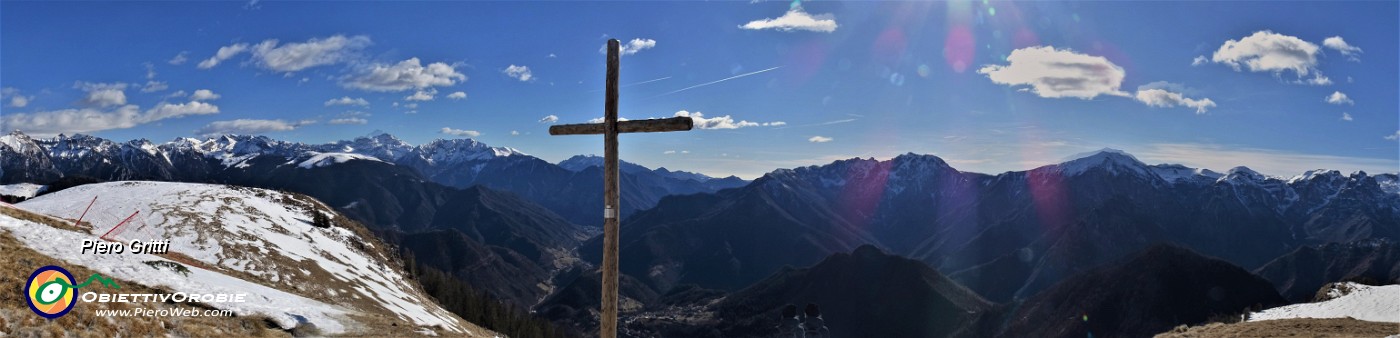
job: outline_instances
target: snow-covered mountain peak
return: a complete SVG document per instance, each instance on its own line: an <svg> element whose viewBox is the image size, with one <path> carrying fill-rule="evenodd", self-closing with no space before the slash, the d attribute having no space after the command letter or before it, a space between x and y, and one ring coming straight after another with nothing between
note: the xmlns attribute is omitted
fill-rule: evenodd
<svg viewBox="0 0 1400 338"><path fill-rule="evenodd" d="M397 161L407 155L411 154L416 147L392 135L379 131L370 135L356 138L348 141L341 141L316 147L322 152L337 152L363 154L387 161Z"/></svg>
<svg viewBox="0 0 1400 338"><path fill-rule="evenodd" d="M1374 177L1380 189L1385 192L1391 194L1400 194L1400 175L1394 174L1379 174Z"/></svg>
<svg viewBox="0 0 1400 338"><path fill-rule="evenodd" d="M1318 169L1309 170L1299 175L1293 177L1287 180L1288 184L1293 184L1297 182L1306 181L1313 181L1319 179L1325 179L1329 180L1343 177L1340 172L1336 170Z"/></svg>
<svg viewBox="0 0 1400 338"><path fill-rule="evenodd" d="M1107 148L1091 152L1078 154L1070 157L1074 159L1053 166L1065 176L1073 176L1081 174L1095 168L1101 168L1115 175L1129 173L1144 175L1148 173L1147 166L1135 157L1121 150Z"/></svg>
<svg viewBox="0 0 1400 338"><path fill-rule="evenodd" d="M559 162L557 165L567 170L577 172L585 170L591 167L602 167L604 163L604 157L592 154L587 155L576 155ZM624 173L634 173L646 171L653 171L649 168L623 160L619 160L620 171Z"/></svg>
<svg viewBox="0 0 1400 338"><path fill-rule="evenodd" d="M27 135L17 130L0 137L0 144L13 150L20 153L31 153L40 149L38 144L31 138Z"/></svg>
<svg viewBox="0 0 1400 338"><path fill-rule="evenodd" d="M558 162L557 165L567 170L574 171L581 171L589 167L599 166L600 168L603 164L604 158L600 156L592 154L587 155L575 155L567 159Z"/></svg>
<svg viewBox="0 0 1400 338"><path fill-rule="evenodd" d="M1223 174L1203 168L1193 168L1178 164L1157 164L1149 167L1149 169L1163 179L1172 183L1193 181L1204 182L1212 182L1219 179Z"/></svg>
<svg viewBox="0 0 1400 338"><path fill-rule="evenodd" d="M1245 166L1237 166L1227 171L1225 175L1218 180L1220 181L1236 183L1237 182L1260 182L1268 179L1268 176L1264 175Z"/></svg>
<svg viewBox="0 0 1400 338"><path fill-rule="evenodd" d="M469 139L441 139L432 141L417 148L417 152L426 160L433 164L456 163L477 160L483 160L500 157L523 156L529 155L515 149L506 147L491 147L483 143Z"/></svg>

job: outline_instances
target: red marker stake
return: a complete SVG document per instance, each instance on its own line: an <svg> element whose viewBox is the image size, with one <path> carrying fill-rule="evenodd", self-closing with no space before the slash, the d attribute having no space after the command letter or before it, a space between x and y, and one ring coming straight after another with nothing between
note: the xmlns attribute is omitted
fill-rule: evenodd
<svg viewBox="0 0 1400 338"><path fill-rule="evenodd" d="M139 210L138 210L121 222L119 223L106 233L98 238L108 240L106 236L122 226L122 225L126 223L139 213Z"/></svg>
<svg viewBox="0 0 1400 338"><path fill-rule="evenodd" d="M80 217L75 224L75 226L77 226L81 227L81 222L85 215L90 209L93 204L94 204L97 197L98 196L94 196L91 202L80 216Z"/></svg>

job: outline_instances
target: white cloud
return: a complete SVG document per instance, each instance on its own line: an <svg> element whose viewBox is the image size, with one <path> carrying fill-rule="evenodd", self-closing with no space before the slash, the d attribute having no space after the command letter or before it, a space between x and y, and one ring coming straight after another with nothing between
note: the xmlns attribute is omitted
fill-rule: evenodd
<svg viewBox="0 0 1400 338"><path fill-rule="evenodd" d="M187 95L186 91L180 90L165 96L168 98L170 98L183 97Z"/></svg>
<svg viewBox="0 0 1400 338"><path fill-rule="evenodd" d="M465 99L467 96L465 92L459 91L458 92L454 92L446 96L448 99L457 100Z"/></svg>
<svg viewBox="0 0 1400 338"><path fill-rule="evenodd" d="M1336 50L1345 56L1347 56L1350 61L1359 61L1357 55L1362 53L1362 50L1358 47L1353 46L1348 44L1344 39L1339 36L1335 36L1324 39L1323 46Z"/></svg>
<svg viewBox="0 0 1400 338"><path fill-rule="evenodd" d="M1339 91L1336 91L1325 98L1325 102L1336 105L1341 105L1345 104L1350 105L1354 105L1354 101L1345 94Z"/></svg>
<svg viewBox="0 0 1400 338"><path fill-rule="evenodd" d="M1389 140L1400 140L1400 130L1396 130L1398 131L1393 134L1391 134L1384 137L1384 139Z"/></svg>
<svg viewBox="0 0 1400 338"><path fill-rule="evenodd" d="M332 119L328 121L329 124L338 125L351 124L355 124L362 125L367 124L368 120L361 118L338 118L336 119Z"/></svg>
<svg viewBox="0 0 1400 338"><path fill-rule="evenodd" d="M1296 37L1275 33L1266 30L1257 32L1239 40L1227 40L1212 56L1212 62L1228 65L1239 71L1242 66L1253 72L1268 72L1279 73L1290 70L1300 78L1316 70L1319 46Z"/></svg>
<svg viewBox="0 0 1400 338"><path fill-rule="evenodd" d="M594 124L598 123L602 123L605 119L602 117L597 117L599 118L594 118L587 121L587 123L594 123ZM619 117L618 120L620 122L630 120L627 118Z"/></svg>
<svg viewBox="0 0 1400 338"><path fill-rule="evenodd" d="M1345 112L1342 115L1341 120L1346 121L1353 121L1353 118L1349 113Z"/></svg>
<svg viewBox="0 0 1400 338"><path fill-rule="evenodd" d="M157 76L157 72L154 70L154 66L153 64L149 62L142 63L146 69L146 76L147 80L152 80Z"/></svg>
<svg viewBox="0 0 1400 338"><path fill-rule="evenodd" d="M323 104L326 106L340 105L345 106L351 105L366 106L370 105L368 101L362 98L351 98L346 96L340 98L330 99Z"/></svg>
<svg viewBox="0 0 1400 338"><path fill-rule="evenodd" d="M187 51L182 51L171 59L166 62L172 65L181 65L187 62L188 58L187 56L189 52Z"/></svg>
<svg viewBox="0 0 1400 338"><path fill-rule="evenodd" d="M663 154L669 155L671 154L675 154L678 152L674 150L665 150L667 151L663 151Z"/></svg>
<svg viewBox="0 0 1400 338"><path fill-rule="evenodd" d="M28 105L29 98L24 96L18 95L13 95L10 99L8 106L16 108L22 108Z"/></svg>
<svg viewBox="0 0 1400 338"><path fill-rule="evenodd" d="M143 113L139 109L137 105L124 105L110 109L89 108L69 109L29 113L7 114L0 119L0 130L21 130L31 135L42 137L48 137L62 133L86 133L95 131L130 128L141 124L190 115L200 115L215 114L219 112L218 106L200 102L191 102L182 104L161 103Z"/></svg>
<svg viewBox="0 0 1400 338"><path fill-rule="evenodd" d="M1314 76L1310 79L1304 80L1300 79L1291 82L1298 84L1304 84L1321 86L1330 85L1334 83L1328 77L1324 76L1319 72L1314 72Z"/></svg>
<svg viewBox="0 0 1400 338"><path fill-rule="evenodd" d="M304 125L313 124L315 121L307 121L291 122L280 120L241 119L226 121L216 121L208 124L194 133L203 136L208 136L228 134L259 134L271 132L275 132L292 131Z"/></svg>
<svg viewBox="0 0 1400 338"><path fill-rule="evenodd" d="M208 103L196 101L180 104L161 103L146 111L146 114L141 118L141 122L152 122L168 118L180 117L190 115L202 115L215 114L219 112L219 107Z"/></svg>
<svg viewBox="0 0 1400 338"><path fill-rule="evenodd" d="M346 111L345 113L341 114L341 117L362 117L360 118L372 116L370 113L361 111Z"/></svg>
<svg viewBox="0 0 1400 338"><path fill-rule="evenodd" d="M8 107L21 108L27 106L33 97L27 97L20 94L18 89L11 87L0 88L0 98L9 97L10 101L7 105Z"/></svg>
<svg viewBox="0 0 1400 338"><path fill-rule="evenodd" d="M829 142L833 140L833 138L821 136L813 136L807 140L810 142L815 143L822 143Z"/></svg>
<svg viewBox="0 0 1400 338"><path fill-rule="evenodd" d="M205 89L200 89L195 91L190 96L190 100L201 101L206 101L220 99L221 95L213 93L211 90Z"/></svg>
<svg viewBox="0 0 1400 338"><path fill-rule="evenodd" d="M126 105L110 110L104 110L93 108L69 109L29 113L7 114L0 118L0 130L20 130L32 136L43 137L49 137L62 133L85 133L104 130L129 128L140 124L141 114L138 107L134 105Z"/></svg>
<svg viewBox="0 0 1400 338"><path fill-rule="evenodd" d="M426 90L418 90L413 94L404 98L407 101L429 101L434 100L435 96L437 93L436 89L429 88Z"/></svg>
<svg viewBox="0 0 1400 338"><path fill-rule="evenodd" d="M771 122L752 122L744 120L735 121L730 115L726 115L712 118L705 118L702 112L690 112L682 110L675 113L674 117L689 117L693 120L695 128L704 129L734 129L747 127L768 126L782 126L787 124L781 121Z"/></svg>
<svg viewBox="0 0 1400 338"><path fill-rule="evenodd" d="M402 91L412 89L419 89L436 86L450 86L468 80L466 76L456 71L454 66L439 62L423 66L418 58L411 58L395 64L373 64L362 69L356 74L344 78L341 84L348 88L372 91Z"/></svg>
<svg viewBox="0 0 1400 338"><path fill-rule="evenodd" d="M524 82L531 81L533 77L530 69L526 66L517 66L512 64L505 69L501 71L508 76Z"/></svg>
<svg viewBox="0 0 1400 338"><path fill-rule="evenodd" d="M249 47L248 43L238 43L231 45L222 47L217 51L215 55L201 62L197 66L198 69L207 69L212 68L224 61L244 52L248 51Z"/></svg>
<svg viewBox="0 0 1400 338"><path fill-rule="evenodd" d="M1070 50L1058 50L1050 46L1040 46L1015 49L1007 58L1008 65L987 65L978 70L979 74L984 74L995 83L1013 86L1029 86L1029 91L1046 98L1074 97L1084 99L1091 99L1101 95L1129 96L1119 88L1125 75L1124 70L1103 57L1076 53Z"/></svg>
<svg viewBox="0 0 1400 338"><path fill-rule="evenodd" d="M551 53L546 56L548 58L557 58L557 56L553 53Z"/></svg>
<svg viewBox="0 0 1400 338"><path fill-rule="evenodd" d="M165 90L168 89L167 83L159 81L148 81L145 85L141 90L141 92L147 93Z"/></svg>
<svg viewBox="0 0 1400 338"><path fill-rule="evenodd" d="M347 37L343 35L336 35L322 39L313 38L301 43L289 43L278 46L279 41L275 39L266 40L252 47L253 58L257 65L263 68L279 72L293 72L312 67L339 63L347 60L360 50L370 45L372 41L366 36L357 36Z"/></svg>
<svg viewBox="0 0 1400 338"><path fill-rule="evenodd" d="M1206 112L1208 108L1217 106L1210 98L1198 99L1185 98L1183 94L1169 91L1165 89L1153 88L1147 89L1139 89L1135 95L1135 99L1151 107L1167 107L1182 106L1195 108L1197 114L1202 114Z"/></svg>
<svg viewBox="0 0 1400 338"><path fill-rule="evenodd" d="M477 131L456 129L445 127L440 129L439 133L445 134L462 137L478 137L481 133Z"/></svg>
<svg viewBox="0 0 1400 338"><path fill-rule="evenodd" d="M124 91L129 84L123 83L96 83L78 82L74 86L87 92L86 97L79 102L83 105L97 107L105 107L125 105L127 101Z"/></svg>
<svg viewBox="0 0 1400 338"><path fill-rule="evenodd" d="M1209 62L1209 59L1202 55L1195 57L1192 61L1191 65L1194 66L1198 66Z"/></svg>
<svg viewBox="0 0 1400 338"><path fill-rule="evenodd" d="M514 130L513 129L510 133L511 136L517 136L521 134L518 131Z"/></svg>
<svg viewBox="0 0 1400 338"><path fill-rule="evenodd" d="M537 122L542 123L554 123L558 121L560 119L555 115L549 115L542 118Z"/></svg>
<svg viewBox="0 0 1400 338"><path fill-rule="evenodd" d="M752 21L738 27L752 30L771 29L787 32L801 30L830 33L834 31L838 26L832 14L826 14L812 15L805 12L801 6L793 6L783 15L779 17Z"/></svg>
<svg viewBox="0 0 1400 338"><path fill-rule="evenodd" d="M652 39L635 38L628 42L620 45L620 55L631 55L646 49L649 49L655 47L656 41ZM600 53L605 54L607 53L607 46L605 43L599 50Z"/></svg>

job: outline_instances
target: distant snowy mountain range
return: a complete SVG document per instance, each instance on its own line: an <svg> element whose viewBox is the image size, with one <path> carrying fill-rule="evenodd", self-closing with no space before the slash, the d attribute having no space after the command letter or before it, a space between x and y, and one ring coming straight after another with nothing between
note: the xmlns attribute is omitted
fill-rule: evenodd
<svg viewBox="0 0 1400 338"><path fill-rule="evenodd" d="M1286 178L1265 176L1241 166L1222 173L1170 164L1148 165L1123 152L1107 149L1057 164L994 175L958 171L936 156L907 154L887 160L848 159L826 165L776 170L741 188L721 191L712 195L674 196L624 221L621 249L623 272L643 280L662 293L684 283L725 290L742 288L786 266L809 266L830 255L871 244L898 255L920 260L996 302L1027 298L1065 278L1102 263L1160 242L1172 243L1252 269L1301 246L1381 238L1400 239L1400 203L1395 174L1341 173L1334 170L1315 170ZM579 251L586 260L597 262L601 240L594 238Z"/></svg>
<svg viewBox="0 0 1400 338"><path fill-rule="evenodd" d="M851 158L819 166L775 170L752 182L623 163L623 272L660 295L682 285L732 291L748 286L788 266L810 266L831 255L869 244L889 253L921 261L994 303L1028 298L1066 278L1157 243L1172 243L1252 270L1304 246L1382 238L1400 239L1400 182L1395 174L1344 173L1320 168L1290 177L1270 177L1241 166L1222 172L1171 164L1149 165L1124 152L1106 148L1051 165L993 175L959 171L937 156L908 154L885 160ZM600 219L602 180L597 156L576 156L555 165L510 148L491 147L472 140L440 140L415 147L384 133L320 146L285 142L262 137L228 136L154 144L143 140L118 143L88 136L35 140L16 132L0 138L0 183L47 183L83 176L106 180L149 180L224 183L307 193L375 229L402 233L394 240L459 278L480 277L477 285L524 308L550 291L561 260L599 261L600 239L585 239L567 224L594 226ZM470 260L449 260L443 248L474 248ZM511 219L500 232L484 226L500 222L496 214ZM505 284L543 287L493 289Z"/></svg>
<svg viewBox="0 0 1400 338"><path fill-rule="evenodd" d="M181 138L158 144L145 139L117 142L87 135L60 136L49 139L34 139L18 131L0 137L0 183L51 183L66 177L90 177L101 181L147 180L197 182L238 182L237 177L271 172L282 166L310 169L360 161L375 161L410 169L424 180L450 187L459 188L480 185L515 193L543 205L576 224L597 225L602 221L596 215L601 206L601 158L596 156L575 156L556 165L511 148L490 146L471 139L436 140L420 145L411 145L391 135L379 132L352 140L321 144L309 144L281 141L262 136L226 135L203 139ZM662 196L708 192L744 185L748 182L736 177L715 178L695 173L661 169L653 170L635 164L623 162L624 215L653 206Z"/></svg>

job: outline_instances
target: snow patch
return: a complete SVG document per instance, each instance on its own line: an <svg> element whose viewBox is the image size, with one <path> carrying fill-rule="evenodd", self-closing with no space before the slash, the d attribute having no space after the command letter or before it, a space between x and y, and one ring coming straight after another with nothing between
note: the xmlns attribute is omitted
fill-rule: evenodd
<svg viewBox="0 0 1400 338"><path fill-rule="evenodd" d="M1321 302L1296 304L1268 309L1251 314L1249 321L1257 321L1298 318L1340 318L1349 317L1364 321L1400 323L1400 285L1372 286L1354 283L1345 283L1342 288L1351 290L1343 296L1340 291L1333 294L1339 297Z"/></svg>
<svg viewBox="0 0 1400 338"><path fill-rule="evenodd" d="M306 169L329 166L330 165L344 163L353 160L364 160L382 162L377 158L360 154L348 153L314 153L314 155L308 159L301 162L298 167Z"/></svg>
<svg viewBox="0 0 1400 338"><path fill-rule="evenodd" d="M16 184L0 185L0 195L14 196L16 197L31 198L47 190L48 186L28 183L18 183Z"/></svg>

